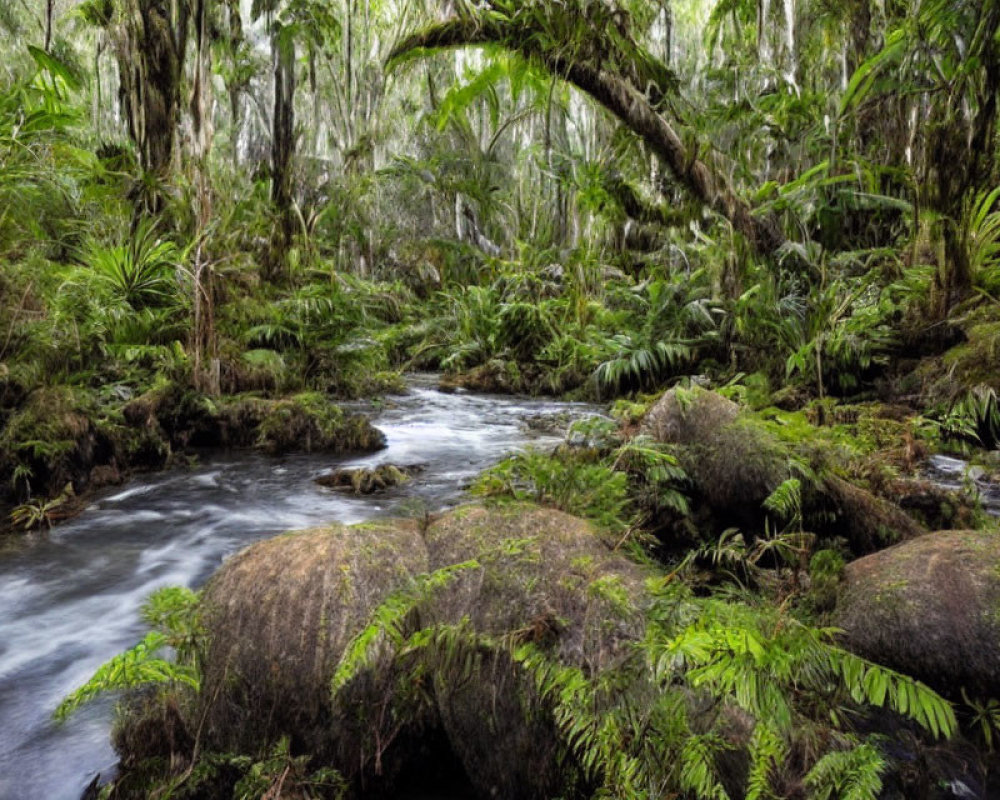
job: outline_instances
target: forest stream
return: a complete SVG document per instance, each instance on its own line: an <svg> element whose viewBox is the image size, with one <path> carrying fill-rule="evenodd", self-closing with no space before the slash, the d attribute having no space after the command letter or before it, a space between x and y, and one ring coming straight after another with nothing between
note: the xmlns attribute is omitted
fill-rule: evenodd
<svg viewBox="0 0 1000 800"><path fill-rule="evenodd" d="M275 459L242 452L205 453L196 467L143 476L94 500L81 516L49 532L17 541L0 553L0 751L0 798L76 800L98 771L104 779L112 776L116 759L109 738L114 700L107 697L91 704L60 726L50 718L63 696L88 679L101 663L141 639L144 627L137 614L141 603L156 589L170 585L200 586L228 555L257 540L285 531L317 525L333 520L354 523L381 516L408 515L439 509L457 500L472 477L510 451L529 444L544 446L557 442L568 419L596 411L592 406L528 398L440 393L428 377L412 378L410 394L391 398L375 423L386 434L388 448L359 458L304 455ZM319 487L313 479L337 465L422 465L424 469L409 485L381 494L358 497Z"/></svg>

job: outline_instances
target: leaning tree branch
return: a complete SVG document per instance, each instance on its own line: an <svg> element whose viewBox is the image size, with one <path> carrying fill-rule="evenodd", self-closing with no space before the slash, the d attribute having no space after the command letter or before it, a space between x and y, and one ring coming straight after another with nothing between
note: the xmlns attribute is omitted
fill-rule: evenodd
<svg viewBox="0 0 1000 800"><path fill-rule="evenodd" d="M609 173L603 177L602 186L621 208L627 217L639 223L664 227L678 227L686 224L691 218L686 210L669 208L663 204L649 201L641 195L638 189L617 173Z"/></svg>
<svg viewBox="0 0 1000 800"><path fill-rule="evenodd" d="M756 215L750 205L735 193L724 176L704 162L688 147L668 120L652 106L648 98L624 78L588 61L567 58L558 52L538 49L530 30L509 31L503 24L488 20L457 17L414 33L399 43L389 56L388 63L428 51L456 47L496 44L513 51L560 77L592 97L645 142L664 164L676 181L696 199L724 217L747 239L758 255L771 255L786 242L778 220L772 215Z"/></svg>

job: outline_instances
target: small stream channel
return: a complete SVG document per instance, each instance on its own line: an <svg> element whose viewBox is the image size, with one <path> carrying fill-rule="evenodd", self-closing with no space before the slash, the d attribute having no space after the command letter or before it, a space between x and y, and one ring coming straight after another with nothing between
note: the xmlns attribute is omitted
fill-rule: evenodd
<svg viewBox="0 0 1000 800"><path fill-rule="evenodd" d="M930 458L926 472L927 477L937 485L951 490L974 489L984 510L991 515L1000 517L1000 484L987 480L982 468L971 466L964 460L944 455L935 455Z"/></svg>
<svg viewBox="0 0 1000 800"><path fill-rule="evenodd" d="M381 516L419 513L457 503L469 479L510 451L532 444L549 447L560 439L559 423L598 411L592 406L533 399L440 393L426 376L413 378L409 395L391 398L375 423L386 434L388 447L375 454L351 458L310 455L272 459L244 452L204 454L197 467L143 476L95 500L83 514L48 533L27 536L0 548L0 800L76 800L95 774L112 775L116 759L108 739L114 702L107 698L85 706L61 727L50 720L57 703L111 656L134 644L144 634L137 610L151 592L166 585L200 586L229 554L257 540L285 531L335 521L354 523ZM360 498L317 487L313 479L336 465L421 464L426 468L411 483L385 494Z"/></svg>

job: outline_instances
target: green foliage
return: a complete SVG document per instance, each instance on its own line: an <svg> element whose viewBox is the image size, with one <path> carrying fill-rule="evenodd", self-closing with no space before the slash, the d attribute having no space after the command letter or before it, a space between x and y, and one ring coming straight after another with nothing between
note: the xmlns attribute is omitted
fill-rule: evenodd
<svg viewBox="0 0 1000 800"><path fill-rule="evenodd" d="M811 629L768 608L759 609L738 603L711 601L702 604L700 614L681 632L666 642L656 668L663 677L682 663L688 680L693 686L729 696L740 708L757 718L769 718L786 737L795 729L795 693L809 693L835 716L840 713L836 704L851 700L880 707L884 706L911 718L936 737L951 737L958 727L952 706L917 681L867 661L832 644L833 630ZM767 682L760 682L761 669L766 670Z"/></svg>
<svg viewBox="0 0 1000 800"><path fill-rule="evenodd" d="M84 257L84 261L94 272L98 280L106 285L111 297L126 304L136 311L149 307L162 306L168 303L175 288L175 274L180 266L181 256L175 244L157 237L155 222L145 219L139 222L134 231L125 242L108 248L92 242Z"/></svg>
<svg viewBox="0 0 1000 800"><path fill-rule="evenodd" d="M447 587L465 571L480 569L480 564L475 559L413 577L408 585L394 592L375 609L370 623L351 639L345 647L331 681L330 690L334 697L364 670L372 666L380 655L387 649L393 653L398 652L411 634L412 615L419 605L427 602L436 593Z"/></svg>
<svg viewBox="0 0 1000 800"><path fill-rule="evenodd" d="M153 593L144 605L142 611L143 618L153 629L139 643L100 666L91 678L62 701L54 713L56 720L64 720L82 705L105 693L131 690L152 685L168 687L185 686L197 691L200 685L200 671L198 665L198 656L204 635L198 616L197 604L198 596L190 590L178 587L169 587ZM160 655L167 648L174 650L176 660L170 661Z"/></svg>
<svg viewBox="0 0 1000 800"><path fill-rule="evenodd" d="M613 340L619 349L614 357L601 363L598 367L595 376L601 388L605 391L616 394L631 388L644 389L650 388L680 366L687 363L691 356L691 350L687 345L675 342L658 341L647 346L637 346L629 335L617 335Z"/></svg>
<svg viewBox="0 0 1000 800"><path fill-rule="evenodd" d="M941 428L947 436L969 440L987 448L993 448L1000 440L1000 402L994 389L984 384L969 389L953 403L941 420Z"/></svg>
<svg viewBox="0 0 1000 800"><path fill-rule="evenodd" d="M774 514L783 522L793 527L800 528L802 523L802 484L798 478L788 478L778 485L763 502L764 508Z"/></svg>
<svg viewBox="0 0 1000 800"><path fill-rule="evenodd" d="M816 800L868 800L879 796L883 786L881 776L886 766L884 758L875 746L865 743L848 750L827 753L813 767L807 775L805 781L811 793L810 797Z"/></svg>
<svg viewBox="0 0 1000 800"><path fill-rule="evenodd" d="M147 634L144 639L132 648L114 657L99 668L85 685L77 689L62 701L54 713L57 720L64 720L80 706L105 693L138 688L149 685L183 683L194 689L198 688L199 682L191 669L156 656L167 644L167 637L162 633L154 631Z"/></svg>
<svg viewBox="0 0 1000 800"><path fill-rule="evenodd" d="M61 493L52 499L31 501L20 505L14 508L10 515L13 524L27 530L38 528L44 526L51 528L58 515L58 510L71 500L75 493L71 482L66 484Z"/></svg>
<svg viewBox="0 0 1000 800"><path fill-rule="evenodd" d="M592 519L600 525L610 530L620 530L628 525L627 510L629 503L627 475L603 464L590 462L584 457L555 458L535 451L529 451L507 459L484 473L477 479L472 492L484 496L506 496L521 500L529 500Z"/></svg>
<svg viewBox="0 0 1000 800"><path fill-rule="evenodd" d="M282 737L264 759L246 764L229 762L234 766L245 768L245 772L233 789L233 800L254 800L261 798L285 796L289 792L297 790L308 798L318 791L325 797L329 796L340 798L346 795L349 787L343 777L335 770L326 767L311 772L308 768L311 759L309 755L292 756L288 737Z"/></svg>
<svg viewBox="0 0 1000 800"><path fill-rule="evenodd" d="M995 698L989 698L985 700L978 700L970 699L963 688L961 692L967 711L971 716L968 725L981 739L990 753L994 752L994 738L1000 731L1000 701Z"/></svg>
<svg viewBox="0 0 1000 800"><path fill-rule="evenodd" d="M658 516L665 511L680 517L688 516L690 510L687 498L681 490L688 484L688 477L676 457L648 436L635 436L613 451L612 468L626 473L630 480L630 492L634 501L648 513Z"/></svg>
<svg viewBox="0 0 1000 800"><path fill-rule="evenodd" d="M745 748L750 758L745 797L777 798L780 785L794 774L793 742L830 718L836 726L847 719L842 712L855 703L889 704L916 719L936 735L951 735L956 723L949 705L924 687L900 675L855 658L831 644L831 632L804 626L777 610L748 605L733 597L696 598L677 587L663 591L649 618L648 634L635 660L621 667L618 675L587 676L578 668L561 666L531 644L515 648L515 660L532 675L540 694L550 702L562 737L592 779L602 786L601 796L628 798L662 796L663 792L691 793L698 797L728 797L720 755L730 749ZM848 733L833 731L805 765L810 798L854 797L875 800L887 762L873 741L858 741Z"/></svg>

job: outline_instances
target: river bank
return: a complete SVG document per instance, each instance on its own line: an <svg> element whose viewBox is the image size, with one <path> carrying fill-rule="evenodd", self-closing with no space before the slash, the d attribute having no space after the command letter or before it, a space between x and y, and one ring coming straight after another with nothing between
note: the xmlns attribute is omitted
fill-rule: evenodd
<svg viewBox="0 0 1000 800"><path fill-rule="evenodd" d="M0 553L0 606L6 610L0 629L0 717L5 733L0 742L0 797L76 800L97 772L108 778L116 763L109 736L113 702L108 698L92 704L61 726L49 718L63 696L88 678L97 666L141 637L138 607L153 590L166 585L198 586L233 552L263 537L332 520L352 523L383 516L406 515L436 510L457 501L467 482L510 450L532 443L549 447L561 439L560 429L572 417L596 412L595 406L523 398L443 394L426 378L415 378L408 395L390 398L374 425L386 435L387 449L365 456L294 455L275 459L249 452L204 453L197 467L144 476L93 499L81 515L49 531L13 540ZM336 466L369 466L382 463L423 464L424 470L408 484L381 495L358 497L321 488L313 479Z"/></svg>

